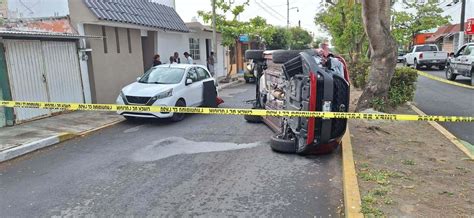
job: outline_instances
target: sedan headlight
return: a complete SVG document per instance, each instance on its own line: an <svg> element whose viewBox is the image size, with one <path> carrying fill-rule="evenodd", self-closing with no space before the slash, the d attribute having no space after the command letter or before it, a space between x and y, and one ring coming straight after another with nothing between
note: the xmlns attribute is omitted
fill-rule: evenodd
<svg viewBox="0 0 474 218"><path fill-rule="evenodd" d="M169 89L169 90L162 92L158 94L151 98L153 99L150 100L155 101L159 99L163 99L169 97L173 96L172 95L173 89Z"/></svg>

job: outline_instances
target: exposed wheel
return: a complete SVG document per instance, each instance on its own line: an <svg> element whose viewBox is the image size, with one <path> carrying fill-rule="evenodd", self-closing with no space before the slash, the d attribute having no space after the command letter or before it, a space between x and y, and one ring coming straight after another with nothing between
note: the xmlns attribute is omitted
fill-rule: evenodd
<svg viewBox="0 0 474 218"><path fill-rule="evenodd" d="M445 65L439 65L438 68L440 70L444 70L445 69Z"/></svg>
<svg viewBox="0 0 474 218"><path fill-rule="evenodd" d="M261 116L249 115L244 115L244 119L248 122L251 123L260 123L262 122L262 118Z"/></svg>
<svg viewBox="0 0 474 218"><path fill-rule="evenodd" d="M245 53L245 58L247 59L258 60L262 60L264 59L263 54L264 51L262 50L247 50Z"/></svg>
<svg viewBox="0 0 474 218"><path fill-rule="evenodd" d="M278 152L287 153L296 153L297 148L296 147L296 143L295 139L283 139L281 134L276 134L278 135L273 135L271 138L270 145L272 149L273 150Z"/></svg>
<svg viewBox="0 0 474 218"><path fill-rule="evenodd" d="M448 67L446 71L446 79L453 81L456 79L457 75L456 74L455 75L453 70L452 67Z"/></svg>
<svg viewBox="0 0 474 218"><path fill-rule="evenodd" d="M248 83L250 83L250 78L245 78L245 82Z"/></svg>
<svg viewBox="0 0 474 218"><path fill-rule="evenodd" d="M173 113L173 117L172 115L171 120L175 122L182 121L185 117L186 114L182 113ZM183 99L179 99L176 103L175 106L178 107L186 107L186 104L184 100Z"/></svg>
<svg viewBox="0 0 474 218"><path fill-rule="evenodd" d="M277 64L283 64L296 57L303 51L301 50L281 50L279 51L274 51L272 54L272 61Z"/></svg>

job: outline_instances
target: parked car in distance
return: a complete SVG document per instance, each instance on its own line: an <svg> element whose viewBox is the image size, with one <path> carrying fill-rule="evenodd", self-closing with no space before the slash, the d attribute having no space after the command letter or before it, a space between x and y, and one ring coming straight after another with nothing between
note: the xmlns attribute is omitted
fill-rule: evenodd
<svg viewBox="0 0 474 218"><path fill-rule="evenodd" d="M397 62L398 63L402 63L404 61L406 53L405 51L398 51Z"/></svg>
<svg viewBox="0 0 474 218"><path fill-rule="evenodd" d="M451 53L447 64L446 75L447 80L455 80L458 75L472 78L471 79L471 85L474 86L474 43L469 43L464 45L455 53Z"/></svg>
<svg viewBox="0 0 474 218"><path fill-rule="evenodd" d="M445 52L439 51L438 46L434 44L427 44L423 45L415 45L404 57L404 62L405 66L413 66L417 69L420 69L423 65L429 69L433 66L437 66L439 70L444 70L447 62L448 54L449 53Z"/></svg>
<svg viewBox="0 0 474 218"><path fill-rule="evenodd" d="M141 77L137 78L137 81L123 88L120 94L117 98L116 103L120 105L135 105L158 106L175 106L184 107L188 106L195 107L204 105L206 96L204 92L205 84L212 83L216 93L211 93L211 97L216 98L217 90L215 87L215 81L204 66L184 64L166 64L153 67L150 69ZM117 113L123 116L127 119L132 119L137 117L146 118L170 118L174 121L180 121L184 119L185 114L173 113L162 113L136 112L118 111Z"/></svg>

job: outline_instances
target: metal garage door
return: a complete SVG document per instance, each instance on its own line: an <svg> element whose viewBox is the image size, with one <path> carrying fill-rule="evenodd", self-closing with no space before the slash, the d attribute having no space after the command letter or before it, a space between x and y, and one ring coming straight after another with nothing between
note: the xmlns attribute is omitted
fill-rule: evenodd
<svg viewBox="0 0 474 218"><path fill-rule="evenodd" d="M12 93L12 100L21 101L72 102L83 103L83 94L82 83L80 75L78 56L75 42L69 42L42 41L32 40L5 40L6 56L8 71ZM15 109L16 123L44 116L52 115L50 110L26 109Z"/></svg>
<svg viewBox="0 0 474 218"><path fill-rule="evenodd" d="M44 66L42 56L42 48L41 41L27 40L5 40L6 60L12 95L12 99L16 101L48 101L47 88L46 89ZM15 108L16 121L28 120L38 117L50 115L50 110L30 109L23 109Z"/></svg>
<svg viewBox="0 0 474 218"><path fill-rule="evenodd" d="M83 91L79 65L78 55L75 42L66 42L44 41L42 44L44 59L46 74L46 78L49 97L49 101L54 102L83 103Z"/></svg>

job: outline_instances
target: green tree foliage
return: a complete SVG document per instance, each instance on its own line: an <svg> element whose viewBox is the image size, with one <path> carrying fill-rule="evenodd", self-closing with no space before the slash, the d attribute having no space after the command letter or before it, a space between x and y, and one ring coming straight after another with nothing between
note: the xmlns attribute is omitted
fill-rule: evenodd
<svg viewBox="0 0 474 218"><path fill-rule="evenodd" d="M309 32L299 27L293 27L291 28L290 29L290 37L291 35L290 45L291 49L297 50L302 49L306 49L310 48L311 44L313 40L312 37Z"/></svg>
<svg viewBox="0 0 474 218"><path fill-rule="evenodd" d="M438 27L449 23L450 16L442 16L443 11L438 5L435 1L426 1L428 2L423 4L413 3L405 3L406 7L415 9L416 12L414 14L403 11L393 11L392 24L392 34L399 44L406 47L410 46L413 38L417 33Z"/></svg>
<svg viewBox="0 0 474 218"><path fill-rule="evenodd" d="M286 30L288 29L281 27L275 27L275 31L273 33L271 42L267 42L266 44L267 46L266 48L270 50L285 49L286 49L289 47L289 43L291 39L291 35L289 31Z"/></svg>
<svg viewBox="0 0 474 218"><path fill-rule="evenodd" d="M225 46L231 46L235 45L240 34L249 34L250 37L254 39L260 39L267 42L271 42L273 33L275 30L272 26L268 24L264 18L258 16L252 19L247 22L238 21L237 18L245 9L245 7L249 5L249 0L248 0L241 4L234 5L234 3L230 1L222 0L216 0L216 27L217 31L221 32L222 38L222 44ZM198 11L198 15L203 18L204 22L208 23L212 23L212 11ZM231 19L226 18L231 16Z"/></svg>
<svg viewBox="0 0 474 218"><path fill-rule="evenodd" d="M358 59L359 55L364 53L368 50L368 46L365 32L363 26L361 4L350 1L338 1L335 5L331 5L315 15L315 23L327 31L331 35L332 39L331 41L335 48L336 52L343 54L349 54L352 60L355 61Z"/></svg>

